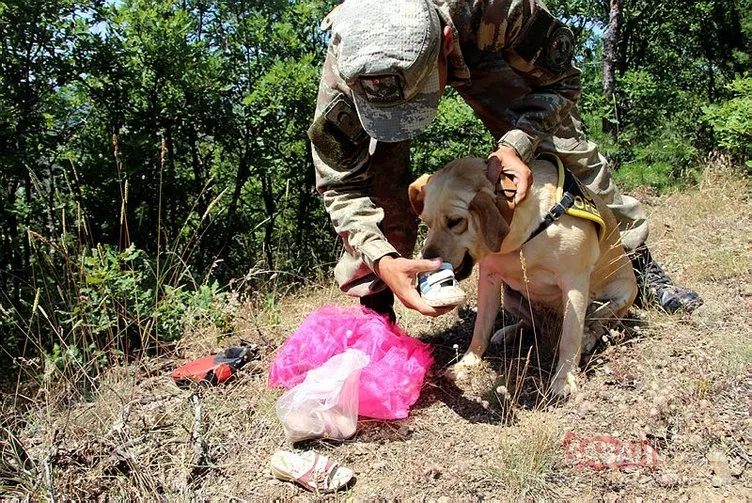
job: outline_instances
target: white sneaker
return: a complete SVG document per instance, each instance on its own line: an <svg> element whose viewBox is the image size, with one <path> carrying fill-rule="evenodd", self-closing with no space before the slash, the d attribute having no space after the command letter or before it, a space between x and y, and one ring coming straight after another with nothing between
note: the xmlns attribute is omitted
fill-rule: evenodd
<svg viewBox="0 0 752 503"><path fill-rule="evenodd" d="M453 266L449 263L443 262L439 270L420 274L419 277L419 287L421 295L427 304L432 307L438 307L455 306L460 304L465 300L466 296L465 292L460 288L459 284L454 275Z"/></svg>

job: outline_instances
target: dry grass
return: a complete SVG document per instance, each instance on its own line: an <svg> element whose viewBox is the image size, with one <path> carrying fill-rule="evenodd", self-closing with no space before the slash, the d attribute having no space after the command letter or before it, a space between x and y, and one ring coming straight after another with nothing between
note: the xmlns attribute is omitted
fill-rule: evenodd
<svg viewBox="0 0 752 503"><path fill-rule="evenodd" d="M500 444L501 457L497 465L489 467L505 485L507 492L506 496L516 500L523 499L548 499L557 495L557 488L551 477L555 467L561 458L561 442L563 434L563 423L552 414L543 415L534 412L525 414L520 418L519 422L501 437Z"/></svg>
<svg viewBox="0 0 752 503"><path fill-rule="evenodd" d="M449 383L438 374L468 345L474 317L472 291L467 308L457 315L428 320L403 309L398 310L399 321L410 333L434 344L437 364L408 420L389 422L363 419L353 440L337 444L314 440L300 447L320 450L356 470L357 482L338 498L375 499L569 499L738 500L751 498L752 424L750 417L752 390L752 217L749 183L728 167L716 163L708 168L700 188L652 200L650 247L673 276L702 293L707 304L691 315L669 317L656 311L633 310L628 335L598 349L586 366L580 391L564 404L548 404L543 390L551 361L527 338L511 348L492 348L480 375L467 387ZM259 344L263 351L257 368L244 370L233 384L194 392L175 388L168 375L177 364L216 348L219 333L210 327L196 327L180 343L176 357L153 359L111 369L97 379L95 396L78 396L54 371L36 387L21 388L5 397L0 432L0 492L3 496L47 500L67 498L168 499L288 499L308 497L295 486L271 480L267 463L274 449L288 446L273 409L280 392L266 388L266 373L278 347L312 310L326 303L352 303L329 284L269 306L243 305L236 319L236 333L220 342L223 347L243 339ZM567 464L561 441L566 432L585 438L606 434L627 442L649 441L659 451L658 467L595 471Z"/></svg>

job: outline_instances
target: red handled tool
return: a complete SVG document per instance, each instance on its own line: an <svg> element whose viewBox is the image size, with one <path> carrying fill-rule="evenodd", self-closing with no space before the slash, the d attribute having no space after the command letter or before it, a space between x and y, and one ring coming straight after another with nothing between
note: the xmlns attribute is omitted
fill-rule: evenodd
<svg viewBox="0 0 752 503"><path fill-rule="evenodd" d="M173 371L172 377L178 386L186 387L193 383L202 383L214 385L227 381L232 376L249 361L257 355L258 348L255 344L248 346L234 346L221 351L216 354L203 357L185 364Z"/></svg>

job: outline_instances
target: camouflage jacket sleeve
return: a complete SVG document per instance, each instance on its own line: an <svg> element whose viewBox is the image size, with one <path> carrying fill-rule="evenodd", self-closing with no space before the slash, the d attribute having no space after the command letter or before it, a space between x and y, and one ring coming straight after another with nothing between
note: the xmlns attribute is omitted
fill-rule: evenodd
<svg viewBox="0 0 752 503"><path fill-rule="evenodd" d="M580 70L573 65L574 38L570 29L552 16L541 0L486 0L476 4L476 13L480 15L477 34L478 49L483 52L501 52L505 60L528 84L533 91L511 103L510 112L518 118L513 129L503 136L498 142L515 148L522 159L529 162L541 137L554 134L579 97L581 91Z"/></svg>
<svg viewBox="0 0 752 503"><path fill-rule="evenodd" d="M348 251L361 255L367 266L373 270L374 263L383 256L397 253L396 249L388 242L379 227L384 211L374 205L372 198L372 188L373 178L369 153L370 138L362 128L350 97L350 91L335 69L336 59L328 53L322 72L314 120L308 132L311 140L316 177L317 190L322 194L325 206L337 233L341 236Z"/></svg>

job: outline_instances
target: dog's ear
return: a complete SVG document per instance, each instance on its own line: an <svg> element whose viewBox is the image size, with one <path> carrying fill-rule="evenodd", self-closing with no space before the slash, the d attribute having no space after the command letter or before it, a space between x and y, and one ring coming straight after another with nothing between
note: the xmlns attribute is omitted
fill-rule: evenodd
<svg viewBox="0 0 752 503"><path fill-rule="evenodd" d="M469 205L469 211L478 215L480 224L480 231L483 236L487 246L491 252L496 252L500 251L502 242L509 232L509 226L502 216L496 205L494 197L485 191L482 191L477 193Z"/></svg>
<svg viewBox="0 0 752 503"><path fill-rule="evenodd" d="M417 216L420 216L423 211L425 192L424 188L430 179L432 175L424 174L419 177L419 178L409 185L408 192L410 202Z"/></svg>

